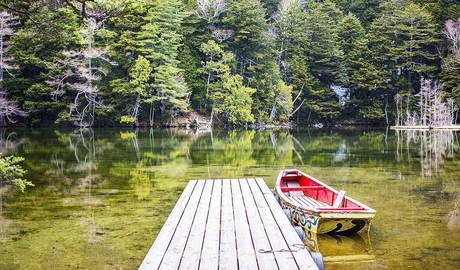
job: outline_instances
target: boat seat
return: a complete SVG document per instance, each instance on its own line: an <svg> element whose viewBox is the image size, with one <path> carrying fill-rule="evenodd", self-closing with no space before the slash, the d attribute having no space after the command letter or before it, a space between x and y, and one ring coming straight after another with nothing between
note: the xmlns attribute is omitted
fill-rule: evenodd
<svg viewBox="0 0 460 270"><path fill-rule="evenodd" d="M331 207L331 206L325 203L314 199L310 197L303 195L299 195L301 196L291 196L290 199L295 202L308 207L319 208L327 208Z"/></svg>
<svg viewBox="0 0 460 270"><path fill-rule="evenodd" d="M327 207L331 207L331 206L325 203L304 195L303 191L289 191L289 197L293 202L310 207L323 207L321 208ZM287 181L285 182L287 186L288 187L300 187L299 183L296 181Z"/></svg>
<svg viewBox="0 0 460 270"><path fill-rule="evenodd" d="M333 204L333 208L338 208L342 206L344 198L345 198L345 194L346 192L342 190L342 191L339 192L336 199L335 200Z"/></svg>

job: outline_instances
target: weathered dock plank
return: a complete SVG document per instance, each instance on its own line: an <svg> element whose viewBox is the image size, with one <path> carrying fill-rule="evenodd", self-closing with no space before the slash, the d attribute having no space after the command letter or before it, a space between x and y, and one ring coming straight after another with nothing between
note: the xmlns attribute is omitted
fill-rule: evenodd
<svg viewBox="0 0 460 270"><path fill-rule="evenodd" d="M189 182L139 268L143 270L150 269L269 269L318 269L314 263L307 249L303 248L303 244L263 180L259 178L253 179L193 180Z"/></svg>
<svg viewBox="0 0 460 270"><path fill-rule="evenodd" d="M260 178L257 178L257 183L266 200L279 227L282 232L286 242L287 242L290 250L298 250L299 247L303 247L303 243L295 231L296 230L288 230L282 229L291 226L290 221L286 217L273 195L271 191L267 186L264 180ZM310 269L311 265L316 265L310 255L306 249L302 249L303 252L292 252L293 255L300 269ZM308 257L304 255L305 252L308 253Z"/></svg>
<svg viewBox="0 0 460 270"><path fill-rule="evenodd" d="M222 183L222 195L221 216L220 235L219 258L219 269L237 269L238 267L236 239L235 238L235 225L233 211L233 207L231 189L231 184L229 179L224 179Z"/></svg>
<svg viewBox="0 0 460 270"><path fill-rule="evenodd" d="M210 180L207 180L204 187L195 217L195 221L193 224L181 259L180 268L187 269L198 269L200 259L201 255L201 251L203 246L202 244L205 233L206 226L206 222L208 217L210 200L211 198L214 181Z"/></svg>
<svg viewBox="0 0 460 270"><path fill-rule="evenodd" d="M199 268L202 269L209 269L211 270L218 269L219 263L219 247L218 247L220 236L221 212L222 190L222 181L215 180L209 208L208 218L207 220L205 232L201 254Z"/></svg>

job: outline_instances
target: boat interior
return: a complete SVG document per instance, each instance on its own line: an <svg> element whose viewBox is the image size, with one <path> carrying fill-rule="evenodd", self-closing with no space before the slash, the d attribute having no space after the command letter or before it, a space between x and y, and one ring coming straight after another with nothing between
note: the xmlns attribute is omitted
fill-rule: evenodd
<svg viewBox="0 0 460 270"><path fill-rule="evenodd" d="M283 193L292 200L295 204L299 204L304 207L313 208L320 210L343 210L341 211L350 210L357 211L362 210L366 210L366 208L345 196L345 191L336 191L323 183L309 177L297 170L284 170L283 174L279 182L280 188Z"/></svg>

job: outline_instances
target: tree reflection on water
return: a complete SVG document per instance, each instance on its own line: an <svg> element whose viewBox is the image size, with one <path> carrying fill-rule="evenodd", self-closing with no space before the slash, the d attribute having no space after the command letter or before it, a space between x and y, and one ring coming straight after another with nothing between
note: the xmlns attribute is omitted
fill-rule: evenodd
<svg viewBox="0 0 460 270"><path fill-rule="evenodd" d="M363 267L370 269L429 268L433 266L446 269L455 265L458 261L455 251L460 241L458 237L459 219L458 167L459 163L457 137L453 132L408 133L379 130L226 130L200 131L173 129L116 129L44 130L18 130L2 133L1 149L26 158L24 165L35 185L24 194L15 194L13 190L0 189L0 244L0 256L6 253L6 264L19 260L27 269L39 265L43 268L65 268L102 269L110 265L117 268L132 269L141 261L187 183L191 179L262 177L272 187L279 171L287 167L299 168L378 210L370 234L373 246L363 245L368 239L319 237L319 250L329 261L326 266L332 269L363 269L345 264L340 260L360 259ZM423 257L423 264L413 258ZM366 259L374 261L367 264Z"/></svg>
<svg viewBox="0 0 460 270"><path fill-rule="evenodd" d="M432 176L438 173L446 159L452 159L459 147L456 131L448 130L396 130L397 140L398 140L397 151L397 160L400 161L404 154L404 149L409 151L411 143L412 144L418 145L419 149L420 167L422 176ZM407 153L409 159L411 154Z"/></svg>

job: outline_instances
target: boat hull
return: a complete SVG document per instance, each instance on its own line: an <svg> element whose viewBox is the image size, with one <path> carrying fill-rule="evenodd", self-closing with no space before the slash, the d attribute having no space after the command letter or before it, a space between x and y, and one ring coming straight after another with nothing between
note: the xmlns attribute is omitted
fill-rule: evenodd
<svg viewBox="0 0 460 270"><path fill-rule="evenodd" d="M376 211L364 204L350 197L345 195L345 191L338 191L319 180L300 171L295 169L287 169L280 172L275 185L274 193L277 197L282 207L289 210L289 215L293 224L301 227L307 232L318 234L352 234L360 232L369 232L371 221L375 215Z"/></svg>
<svg viewBox="0 0 460 270"><path fill-rule="evenodd" d="M350 215L343 217L339 214L335 217L324 217L319 214L311 213L307 213L297 209L288 207L291 214L291 220L292 224L296 225L301 227L307 232L318 234L352 234L360 232L361 233L367 233L370 228L370 224L372 217L365 217L357 215Z"/></svg>

